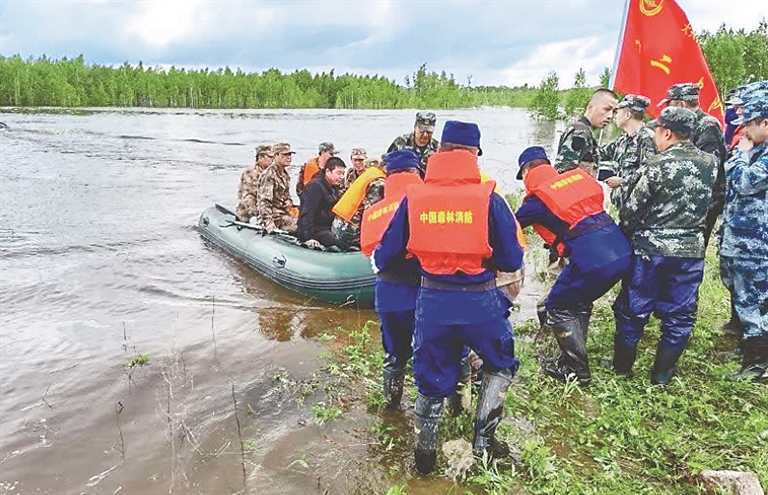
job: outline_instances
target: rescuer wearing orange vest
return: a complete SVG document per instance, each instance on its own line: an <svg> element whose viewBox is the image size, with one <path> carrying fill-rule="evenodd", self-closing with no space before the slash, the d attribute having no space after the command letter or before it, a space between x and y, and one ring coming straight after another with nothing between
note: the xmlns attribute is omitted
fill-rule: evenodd
<svg viewBox="0 0 768 495"><path fill-rule="evenodd" d="M373 271L386 270L407 252L419 259L422 273L421 285L417 298L413 344L413 367L418 393L414 408L416 436L415 455L416 469L425 475L435 468L439 421L444 405L444 399L454 394L461 371L461 356L468 346L483 360L483 376L474 431L473 449L478 456L486 452L493 457L508 455L508 447L495 439L495 431L502 418L505 394L519 366L514 353L514 334L508 318L512 299L496 286L496 271L515 272L523 267L523 250L518 242L515 218L505 200L494 191L495 182L481 182L477 156L480 151L480 131L475 123L448 121L444 127L439 152L429 158L424 184L410 186L372 258Z"/></svg>
<svg viewBox="0 0 768 495"><path fill-rule="evenodd" d="M318 147L318 156L309 160L301 167L296 185L296 192L301 201L304 190L311 180L319 171L324 169L328 159L339 153L331 142L322 142Z"/></svg>
<svg viewBox="0 0 768 495"><path fill-rule="evenodd" d="M582 385L590 382L590 373L586 345L588 326L594 300L598 299L620 280L630 267L632 253L628 240L604 209L604 194L601 185L580 167L559 175L551 164L544 149L539 146L532 146L523 151L519 158L520 171L517 178L524 180L526 196L515 216L523 227L533 225L548 247L570 261L561 272L545 300L546 314L543 326L552 330L562 352L558 359L544 360L544 373L565 382L573 374Z"/></svg>
<svg viewBox="0 0 768 495"><path fill-rule="evenodd" d="M377 274L375 289L375 309L380 320L383 346L385 353L383 371L383 393L389 409L395 409L399 407L403 391L404 378L407 364L412 355L412 340L414 329L414 316L420 277L418 260L414 257L401 257L391 262L388 267ZM405 194L408 185L424 183L419 174L420 158L411 150L398 150L385 155L384 160L387 175L384 185L384 198L366 209L363 216L361 230L361 249L366 256L370 256L379 243Z"/></svg>

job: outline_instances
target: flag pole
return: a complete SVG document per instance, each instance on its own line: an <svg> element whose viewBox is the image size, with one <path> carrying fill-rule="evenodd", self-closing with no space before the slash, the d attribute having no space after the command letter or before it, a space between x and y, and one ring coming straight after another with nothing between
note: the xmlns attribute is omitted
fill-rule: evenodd
<svg viewBox="0 0 768 495"><path fill-rule="evenodd" d="M623 17L618 39L616 51L613 68L611 72L610 77L609 88L614 89L615 80L621 52L628 16L630 4L630 0L625 0L625 3Z"/></svg>

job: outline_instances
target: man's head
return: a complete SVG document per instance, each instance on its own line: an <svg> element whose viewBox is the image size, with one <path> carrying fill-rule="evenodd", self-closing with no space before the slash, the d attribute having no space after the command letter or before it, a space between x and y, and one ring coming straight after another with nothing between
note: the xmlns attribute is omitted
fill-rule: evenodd
<svg viewBox="0 0 768 495"><path fill-rule="evenodd" d="M273 146L273 150L275 155L275 163L276 163L283 168L285 168L291 164L293 154L295 154L295 152L291 150L290 143L278 143Z"/></svg>
<svg viewBox="0 0 768 495"><path fill-rule="evenodd" d="M525 149L520 155L518 159L519 169L517 176L517 180L522 180L527 174L530 169L542 164L550 164L550 162L543 147L539 146L532 146Z"/></svg>
<svg viewBox="0 0 768 495"><path fill-rule="evenodd" d="M365 149L361 148L354 148L351 153L350 157L353 166L355 170L359 173L363 171L366 167L367 153Z"/></svg>
<svg viewBox="0 0 768 495"><path fill-rule="evenodd" d="M342 159L337 157L330 157L325 166L325 179L331 186L338 186L343 183L346 166Z"/></svg>
<svg viewBox="0 0 768 495"><path fill-rule="evenodd" d="M319 158L318 160L318 164L321 169L325 167L328 159L334 156L338 153L333 144L329 142L322 142L318 147L318 154Z"/></svg>
<svg viewBox="0 0 768 495"><path fill-rule="evenodd" d="M386 169L386 174L391 175L397 173L419 173L420 159L412 150L397 150L387 154L383 157Z"/></svg>
<svg viewBox="0 0 768 495"><path fill-rule="evenodd" d="M414 140L418 146L426 146L431 140L434 132L436 120L435 113L421 111L416 114L416 117L414 127Z"/></svg>
<svg viewBox="0 0 768 495"><path fill-rule="evenodd" d="M745 103L743 112L741 117L733 122L744 125L745 135L755 144L761 144L768 141L768 91L764 92L754 92L750 94L750 100Z"/></svg>
<svg viewBox="0 0 768 495"><path fill-rule="evenodd" d="M681 107L669 106L662 111L657 119L649 123L648 127L654 130L654 141L659 151L663 152L671 146L676 143L690 140L693 133L697 126L697 119L694 112L686 108Z"/></svg>
<svg viewBox="0 0 768 495"><path fill-rule="evenodd" d="M700 87L695 83L690 82L672 85L667 91L666 98L659 103L658 106L665 106L665 105L682 107L695 110L699 107L699 97Z"/></svg>
<svg viewBox="0 0 768 495"><path fill-rule="evenodd" d="M624 129L630 121L635 121L638 125L642 123L645 116L646 109L650 103L650 99L642 95L635 95L629 94L624 97L623 101L618 104L614 116L614 121L618 127Z"/></svg>
<svg viewBox="0 0 768 495"><path fill-rule="evenodd" d="M482 150L480 147L480 140L481 134L479 128L476 123L456 121L450 120L445 123L441 137L440 144L440 151L442 152L463 149L467 150L478 156L482 155Z"/></svg>
<svg viewBox="0 0 768 495"><path fill-rule="evenodd" d="M604 88L595 91L587 105L584 116L588 119L593 128L603 128L610 123L615 109L618 103L616 94L612 91Z"/></svg>
<svg viewBox="0 0 768 495"><path fill-rule="evenodd" d="M271 165L274 162L275 154L273 150L273 146L269 145L261 145L256 147L256 161L260 168L264 169Z"/></svg>

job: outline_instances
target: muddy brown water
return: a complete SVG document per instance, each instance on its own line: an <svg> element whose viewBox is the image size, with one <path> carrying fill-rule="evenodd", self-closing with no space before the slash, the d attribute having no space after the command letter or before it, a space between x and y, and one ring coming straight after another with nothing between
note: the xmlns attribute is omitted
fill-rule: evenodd
<svg viewBox="0 0 768 495"><path fill-rule="evenodd" d="M241 172L252 160L255 145L288 140L298 152L290 173L295 177L301 162L314 155L317 142L333 141L346 159L352 147L364 146L371 155L383 152L394 137L411 129L414 111L199 111L98 109L71 111L2 109L0 119L9 129L0 131L0 493L85 494L215 493L306 494L385 493L392 483L390 472L409 452L382 453L366 430L379 417L354 404L338 420L318 426L310 406L323 398L317 371L330 347L316 336L341 328L357 329L376 316L372 312L335 308L288 291L264 279L248 267L203 242L194 228L199 213L215 202L233 206ZM531 123L524 110L490 108L474 110L438 112L438 135L445 119L478 121L482 130L482 168L509 190L517 188L515 159L528 144L553 145L555 127ZM453 486L449 480L411 478L408 493L445 493ZM521 296L523 310L515 319L533 317L534 290ZM383 419L401 429L411 428L408 411ZM123 365L139 355L149 356L149 363L130 370ZM243 456L240 437L248 449Z"/></svg>

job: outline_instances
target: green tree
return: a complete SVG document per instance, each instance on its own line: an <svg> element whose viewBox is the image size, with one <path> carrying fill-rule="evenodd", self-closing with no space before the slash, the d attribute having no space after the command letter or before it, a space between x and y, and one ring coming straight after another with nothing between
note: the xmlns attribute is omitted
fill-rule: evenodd
<svg viewBox="0 0 768 495"><path fill-rule="evenodd" d="M545 79L543 79L529 108L530 113L535 117L550 120L555 120L561 117L559 108L560 100L560 93L558 89L559 83L559 79L555 71L550 71Z"/></svg>

